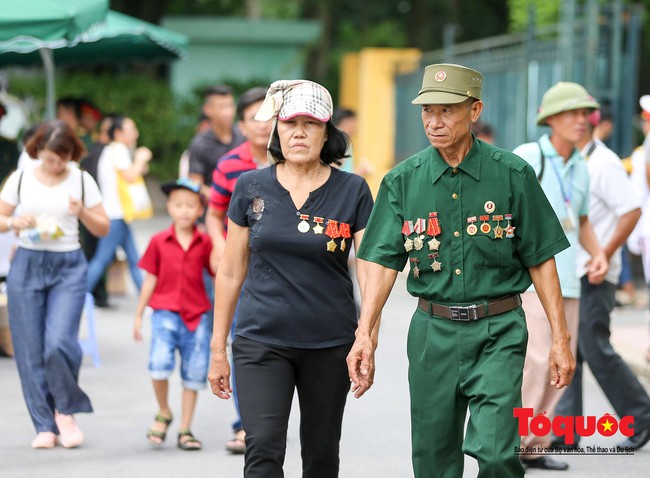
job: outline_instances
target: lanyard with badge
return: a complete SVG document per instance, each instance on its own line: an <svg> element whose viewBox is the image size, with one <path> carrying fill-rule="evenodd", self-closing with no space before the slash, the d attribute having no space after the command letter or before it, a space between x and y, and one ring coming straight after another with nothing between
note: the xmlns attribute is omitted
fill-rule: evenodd
<svg viewBox="0 0 650 478"><path fill-rule="evenodd" d="M552 159L550 163L557 177L565 205L567 216L561 220L562 229L566 232L573 232L577 227L577 218L571 204L571 198L573 186L573 180L575 169L571 166L568 189L565 189L564 184L559 169Z"/></svg>

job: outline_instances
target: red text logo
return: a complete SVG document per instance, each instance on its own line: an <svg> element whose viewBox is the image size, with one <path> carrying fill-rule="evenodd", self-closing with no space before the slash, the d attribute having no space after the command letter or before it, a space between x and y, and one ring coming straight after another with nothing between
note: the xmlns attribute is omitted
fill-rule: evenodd
<svg viewBox="0 0 650 478"><path fill-rule="evenodd" d="M618 431L628 438L634 435L634 416L625 416L618 420L613 416L606 413L598 419L594 416L556 416L551 420L543 413L534 416L533 408L515 408L512 415L518 419L518 430L520 436L527 436L531 433L536 436L546 436L552 431L555 436L564 438L565 443L570 445L575 443L575 433L582 437L591 436L597 433L606 437L612 436Z"/></svg>

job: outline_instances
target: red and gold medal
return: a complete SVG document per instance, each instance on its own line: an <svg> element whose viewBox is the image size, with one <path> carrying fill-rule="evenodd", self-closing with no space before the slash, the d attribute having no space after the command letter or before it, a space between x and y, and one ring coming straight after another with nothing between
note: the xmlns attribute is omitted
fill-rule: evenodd
<svg viewBox="0 0 650 478"><path fill-rule="evenodd" d="M341 251L345 251L346 245L345 240L350 238L351 236L351 232L350 225L346 223L341 223L340 222L339 233L342 238L342 240L340 246Z"/></svg>
<svg viewBox="0 0 650 478"><path fill-rule="evenodd" d="M340 236L338 225L338 221L333 220L329 219L327 225L325 232L326 235L332 239L327 243L327 249L329 252L333 252L336 250L337 246L334 240Z"/></svg>
<svg viewBox="0 0 650 478"><path fill-rule="evenodd" d="M500 224L500 220L501 222L504 218L504 215L492 215L492 220L497 222L497 224L494 228L494 234L495 238L503 239L503 235L504 231Z"/></svg>
<svg viewBox="0 0 650 478"><path fill-rule="evenodd" d="M492 228L491 227L486 221L490 220L490 215L483 215L478 218L483 222L480 227L481 232L485 234L489 234Z"/></svg>
<svg viewBox="0 0 650 478"><path fill-rule="evenodd" d="M437 212L430 212L427 227L426 233L428 236L432 236L432 240L428 241L429 250L438 250L440 245L440 241L435 237L441 233L441 229L439 221Z"/></svg>
<svg viewBox="0 0 650 478"><path fill-rule="evenodd" d="M320 217L313 217L313 222L317 224L311 229L313 230L315 234L323 234L324 227L322 225L324 222L324 218Z"/></svg>
<svg viewBox="0 0 650 478"><path fill-rule="evenodd" d="M441 229L439 221L437 212L430 212L429 215L428 223L427 227L426 234L434 237L441 234Z"/></svg>

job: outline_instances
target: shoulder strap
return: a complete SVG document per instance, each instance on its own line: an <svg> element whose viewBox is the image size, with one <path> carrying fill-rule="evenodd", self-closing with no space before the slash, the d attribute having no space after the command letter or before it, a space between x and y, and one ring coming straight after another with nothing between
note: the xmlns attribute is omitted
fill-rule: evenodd
<svg viewBox="0 0 650 478"><path fill-rule="evenodd" d="M540 157L541 165L540 170L537 176L538 182L542 183L541 182L544 174L545 166L546 159L544 154L540 143L538 141L537 145L538 144L540 152Z"/></svg>
<svg viewBox="0 0 650 478"><path fill-rule="evenodd" d="M588 160L596 148L597 146L596 142L592 140L592 142L585 155L585 159Z"/></svg>
<svg viewBox="0 0 650 478"><path fill-rule="evenodd" d="M21 187L23 176L24 170L21 170L19 176L17 189L17 193L18 205L20 202L20 195Z"/></svg>
<svg viewBox="0 0 650 478"><path fill-rule="evenodd" d="M84 172L83 170L79 170L81 171L81 197L82 207L84 207L85 203L84 198L85 200L85 189Z"/></svg>

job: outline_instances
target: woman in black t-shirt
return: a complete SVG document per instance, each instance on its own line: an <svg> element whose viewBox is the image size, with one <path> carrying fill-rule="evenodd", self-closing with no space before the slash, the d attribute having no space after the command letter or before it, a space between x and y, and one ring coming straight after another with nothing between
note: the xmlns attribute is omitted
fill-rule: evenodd
<svg viewBox="0 0 650 478"><path fill-rule="evenodd" d="M298 391L301 414L301 437L304 477L337 477L339 464L339 444L344 406L350 385L345 359L353 341L357 320L347 260L352 243L359 246L372 206L372 197L364 179L329 166L344 157L349 138L331 124L332 101L328 91L317 83L298 80L273 82L255 119L261 120L276 119L269 145L271 167L245 173L237 182L228 212L229 228L225 252L216 276L215 318L209 379L214 393L223 400L230 397L230 371L226 351L228 333L242 287L243 295L239 308L233 351L241 416L246 435L245 476L282 477L288 422L294 390ZM364 264L358 264L357 273L361 286L365 275Z"/></svg>

